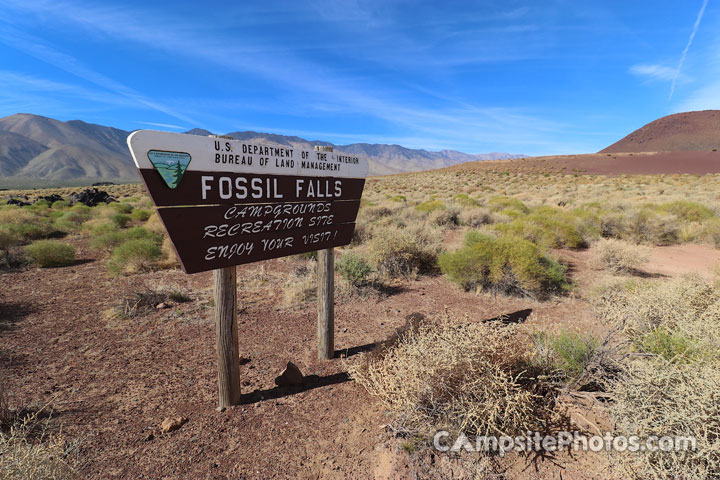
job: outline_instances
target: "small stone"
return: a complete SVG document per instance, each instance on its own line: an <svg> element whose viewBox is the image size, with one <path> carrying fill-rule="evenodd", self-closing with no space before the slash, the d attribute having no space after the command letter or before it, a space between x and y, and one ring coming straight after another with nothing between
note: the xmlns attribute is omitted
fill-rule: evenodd
<svg viewBox="0 0 720 480"><path fill-rule="evenodd" d="M225 411L227 409L223 406L217 406L215 410L219 413L221 413Z"/></svg>
<svg viewBox="0 0 720 480"><path fill-rule="evenodd" d="M343 328L343 333L346 333L348 329L347 328Z"/></svg>
<svg viewBox="0 0 720 480"><path fill-rule="evenodd" d="M166 303L162 302L157 305L156 306L157 309L164 309L168 307L168 305Z"/></svg>
<svg viewBox="0 0 720 480"><path fill-rule="evenodd" d="M187 417L177 416L179 417L168 418L170 417L164 419L160 426L160 433L165 434L174 431L178 429L188 421Z"/></svg>
<svg viewBox="0 0 720 480"><path fill-rule="evenodd" d="M288 362L286 367L283 371L279 376L275 378L275 384L281 387L296 386L300 386L303 381L303 375L300 370L296 365L291 362Z"/></svg>
<svg viewBox="0 0 720 480"><path fill-rule="evenodd" d="M144 437L144 441L146 442L151 441L155 438L154 433L150 432L152 433L150 433Z"/></svg>

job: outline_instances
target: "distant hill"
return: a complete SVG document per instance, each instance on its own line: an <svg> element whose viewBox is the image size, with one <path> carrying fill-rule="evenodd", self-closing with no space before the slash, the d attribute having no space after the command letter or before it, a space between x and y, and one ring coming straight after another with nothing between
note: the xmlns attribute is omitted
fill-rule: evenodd
<svg viewBox="0 0 720 480"><path fill-rule="evenodd" d="M694 151L712 150L720 147L720 110L706 110L680 113L662 117L636 130L617 142L600 151L600 153L643 152Z"/></svg>
<svg viewBox="0 0 720 480"><path fill-rule="evenodd" d="M77 120L65 122L36 115L19 113L0 119L0 188L19 187L67 185L79 185L104 181L123 183L140 181L127 147L126 140L130 132L110 127L92 124ZM363 143L337 146L327 142L306 140L299 137L246 131L226 134L237 139L304 147L319 145L333 146L337 151L366 155L369 159L371 176L441 168L469 161L524 157L520 155L497 153L473 155L447 150L436 152L406 148L398 145L368 144ZM184 133L207 136L212 132L196 128Z"/></svg>

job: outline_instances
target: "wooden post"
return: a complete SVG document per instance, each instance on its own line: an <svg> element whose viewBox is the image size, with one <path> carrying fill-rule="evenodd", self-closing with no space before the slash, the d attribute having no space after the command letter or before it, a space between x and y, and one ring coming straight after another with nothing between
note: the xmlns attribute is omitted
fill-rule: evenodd
<svg viewBox="0 0 720 480"><path fill-rule="evenodd" d="M318 257L317 261L318 275L317 279L318 315L317 337L318 343L318 359L323 360L334 358L334 253L333 248L327 249L318 251Z"/></svg>
<svg viewBox="0 0 720 480"><path fill-rule="evenodd" d="M236 267L232 266L214 270L215 296L216 351L217 355L218 373L219 407L226 407L239 404L240 400L240 387L238 341L236 313L236 290L237 286Z"/></svg>

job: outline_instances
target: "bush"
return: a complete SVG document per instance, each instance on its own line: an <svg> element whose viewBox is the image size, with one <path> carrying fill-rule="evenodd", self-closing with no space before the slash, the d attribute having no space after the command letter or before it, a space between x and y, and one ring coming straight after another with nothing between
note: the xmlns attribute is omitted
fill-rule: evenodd
<svg viewBox="0 0 720 480"><path fill-rule="evenodd" d="M128 240L116 247L113 251L110 259L107 264L108 270L114 275L134 273L149 270L152 266L154 261L159 259L162 255L161 247L156 242L151 239L145 238Z"/></svg>
<svg viewBox="0 0 720 480"><path fill-rule="evenodd" d="M34 263L44 268L51 267L71 265L75 262L75 248L69 244L51 240L39 240L25 247L25 252L28 258Z"/></svg>
<svg viewBox="0 0 720 480"><path fill-rule="evenodd" d="M469 226L475 228L492 223L492 218L489 210L483 208L478 207L474 208L465 208L461 210L458 216L458 220L459 224Z"/></svg>
<svg viewBox="0 0 720 480"><path fill-rule="evenodd" d="M112 208L112 209L121 214L129 214L133 211L133 207L130 205L126 203L122 202L113 202L108 205Z"/></svg>
<svg viewBox="0 0 720 480"><path fill-rule="evenodd" d="M131 221L131 217L128 215L120 213L116 213L118 214L113 214L110 218L111 221L119 228L125 228L130 221Z"/></svg>
<svg viewBox="0 0 720 480"><path fill-rule="evenodd" d="M348 251L343 254L340 259L336 262L335 267L340 276L354 286L360 286L366 284L368 280L368 277L372 270L369 264L365 261L363 257L353 252Z"/></svg>
<svg viewBox="0 0 720 480"><path fill-rule="evenodd" d="M516 340L512 328L499 328L484 324L458 324L446 318L438 322L418 321L412 323L374 351L360 356L349 368L350 375L371 394L378 397L393 416L392 422L396 430L411 434L430 435L439 428L469 435L511 435L544 428L552 399L543 388L543 382L537 378L530 378L524 360L526 352Z"/></svg>
<svg viewBox="0 0 720 480"><path fill-rule="evenodd" d="M41 421L38 416L39 411L15 423L7 432L0 430L0 478L18 480L67 480L81 478L76 469L78 463L76 454L79 448L79 441L69 441L60 433L47 435L45 431L51 431L48 418ZM41 435L36 434L38 430L43 431Z"/></svg>
<svg viewBox="0 0 720 480"><path fill-rule="evenodd" d="M417 211L425 213L429 213L438 210L442 210L447 209L445 205L442 201L438 200L432 200L430 201L424 202L417 205L416 208Z"/></svg>
<svg viewBox="0 0 720 480"><path fill-rule="evenodd" d="M650 253L648 249L621 240L611 239L599 239L593 246L593 256L590 263L596 268L600 268L608 270L614 273L630 273L636 270L648 260Z"/></svg>
<svg viewBox="0 0 720 480"><path fill-rule="evenodd" d="M379 272L392 278L399 277L411 277L419 273L431 272L436 269L437 257L441 249L440 232L435 228L425 225L418 225L405 228L390 226L382 229L370 240L369 245L376 267Z"/></svg>
<svg viewBox="0 0 720 480"><path fill-rule="evenodd" d="M144 222L148 220L152 214L152 211L141 209L134 209L130 215L131 219L136 221L140 221Z"/></svg>
<svg viewBox="0 0 720 480"><path fill-rule="evenodd" d="M26 207L13 207L0 210L0 228L17 238L19 242L24 243L33 240L45 238L57 231L53 226L51 219L38 214Z"/></svg>
<svg viewBox="0 0 720 480"><path fill-rule="evenodd" d="M643 335L636 339L634 343L635 348L641 352L653 354L663 357L666 361L673 361L695 357L698 352L695 342L678 332L674 332L661 327Z"/></svg>
<svg viewBox="0 0 720 480"><path fill-rule="evenodd" d="M673 279L659 284L646 282L626 284L614 282L602 288L594 302L595 311L601 318L618 327L637 345L661 344L666 341L662 336L681 337L690 341L704 355L718 356L720 349L720 288L698 277L686 276ZM647 335L656 335L655 340ZM675 338L671 343L678 343Z"/></svg>
<svg viewBox="0 0 720 480"><path fill-rule="evenodd" d="M493 227L501 233L510 234L520 237L546 248L579 248L585 246L585 240L575 224L571 214L552 207L539 207L529 214L524 216L519 216L507 224L498 224Z"/></svg>
<svg viewBox="0 0 720 480"><path fill-rule="evenodd" d="M614 452L611 458L615 466L624 473L625 478L642 479L716 479L720 477L720 402L717 397L720 390L720 370L717 363L709 364L703 362L683 363L670 363L658 357L652 357L632 362L612 389L613 401L610 406L610 412L616 423L615 435L636 435L641 438L669 436L695 437L695 448L662 451Z"/></svg>
<svg viewBox="0 0 720 480"><path fill-rule="evenodd" d="M488 203L489 208L493 211L498 211L511 210L523 214L529 213L528 207L521 201L517 199L504 196L496 196L492 197Z"/></svg>
<svg viewBox="0 0 720 480"><path fill-rule="evenodd" d="M550 334L546 332L539 332L533 335L533 362L543 369L557 372L563 379L570 379L579 376L585 369L598 345L598 341L594 337L566 331L555 334Z"/></svg>
<svg viewBox="0 0 720 480"><path fill-rule="evenodd" d="M477 289L518 295L543 297L552 292L557 292L567 286L562 265L542 254L536 245L523 239L511 236L494 237L475 232L468 233L465 239L465 246L458 251L443 253L438 260L442 271L452 281L460 285L467 290Z"/></svg>

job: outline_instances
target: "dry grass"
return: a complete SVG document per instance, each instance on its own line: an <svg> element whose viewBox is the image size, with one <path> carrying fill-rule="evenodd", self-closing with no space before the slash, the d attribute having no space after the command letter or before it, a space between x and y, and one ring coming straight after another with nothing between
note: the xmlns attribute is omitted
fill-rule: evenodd
<svg viewBox="0 0 720 480"><path fill-rule="evenodd" d="M685 451L629 452L624 454L616 453L611 460L628 478L641 479L698 479L716 479L720 477L720 371L717 363L672 363L660 358L633 361L613 389L614 397L610 412L617 421L616 434L637 435L643 438L650 436L695 436L696 448Z"/></svg>
<svg viewBox="0 0 720 480"><path fill-rule="evenodd" d="M591 266L598 269L604 269L612 273L631 273L635 271L645 263L649 258L650 252L648 248L632 244L623 240L611 239L601 239L593 244L592 251Z"/></svg>
<svg viewBox="0 0 720 480"><path fill-rule="evenodd" d="M640 345L641 340L659 330L676 333L694 343L699 351L706 355L717 356L720 349L720 288L696 276L685 276L664 282L624 282L614 281L603 287L595 300L595 309L601 318L622 329L626 336Z"/></svg>
<svg viewBox="0 0 720 480"><path fill-rule="evenodd" d="M436 321L415 321L375 351L362 356L350 366L350 375L376 397L393 413L393 426L397 432L426 435L439 428L451 431L482 435L510 435L540 428L546 424L551 409L552 395L545 396L542 382L530 377L526 370L525 351L511 328L498 328L484 324L460 324L446 316Z"/></svg>
<svg viewBox="0 0 720 480"><path fill-rule="evenodd" d="M601 317L622 329L637 353L625 362L624 371L610 389L614 400L610 410L617 423L617 434L645 436L695 436L697 444L694 450L674 452L640 452L614 455L613 460L620 470L632 479L715 479L720 477L720 327L720 288L697 277L690 276L662 282L614 282L604 287L595 302L597 311Z"/></svg>

